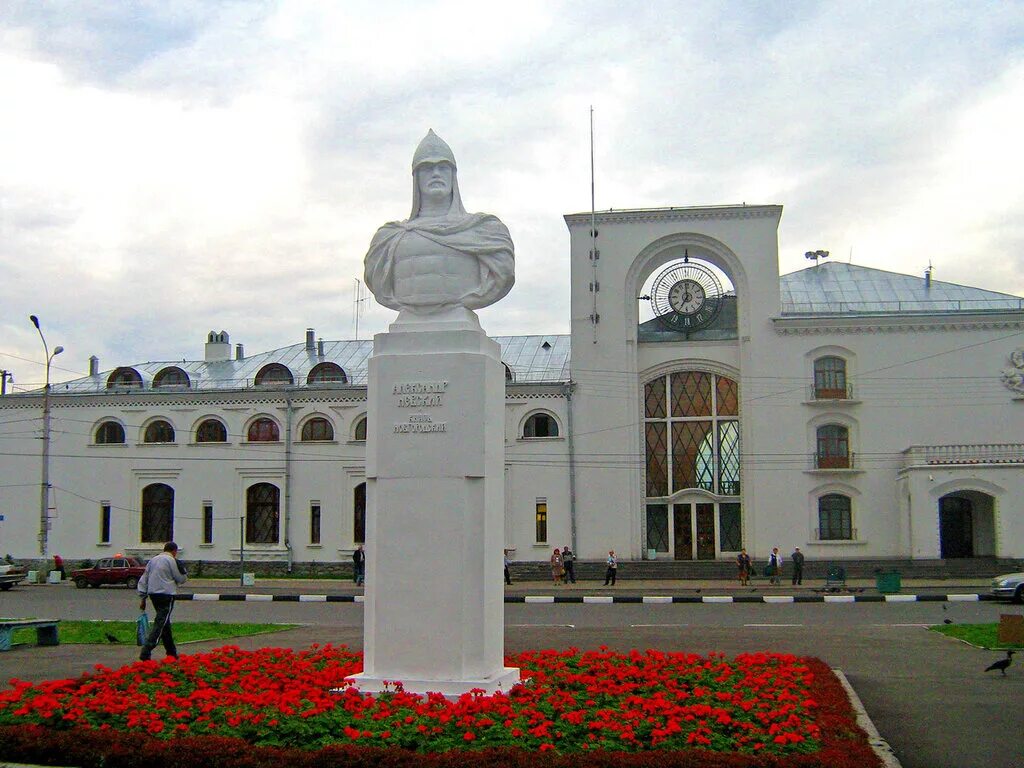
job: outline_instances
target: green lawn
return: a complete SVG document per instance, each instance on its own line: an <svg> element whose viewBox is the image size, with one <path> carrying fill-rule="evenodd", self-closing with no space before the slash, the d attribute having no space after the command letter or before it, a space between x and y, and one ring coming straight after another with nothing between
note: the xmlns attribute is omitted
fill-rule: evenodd
<svg viewBox="0 0 1024 768"><path fill-rule="evenodd" d="M60 642L74 644L121 644L134 646L136 641L136 625L134 621L61 621L58 627ZM178 643L224 639L286 630L299 626L294 624L224 623L219 622L173 622L174 639ZM14 631L12 642L36 644L35 629L23 629Z"/></svg>
<svg viewBox="0 0 1024 768"><path fill-rule="evenodd" d="M932 626L930 629L950 637L965 641L973 645L988 649L1017 648L1024 648L1024 645L1018 644L1005 645L997 642L997 622L988 624L956 624Z"/></svg>

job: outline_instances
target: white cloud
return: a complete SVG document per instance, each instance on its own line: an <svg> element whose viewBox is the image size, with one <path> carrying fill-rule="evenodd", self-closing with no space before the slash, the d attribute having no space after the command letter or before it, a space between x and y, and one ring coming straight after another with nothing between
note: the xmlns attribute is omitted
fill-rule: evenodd
<svg viewBox="0 0 1024 768"><path fill-rule="evenodd" d="M61 363L80 372L94 352L106 367L149 359L200 356L206 330L226 328L252 351L298 342L308 324L330 339L352 334L352 288L371 234L383 221L407 216L410 193L409 163L415 143L430 126L450 141L460 162L460 182L468 207L496 213L509 225L517 245L517 285L499 311L484 311L483 324L494 334L568 331L568 237L561 215L590 208L589 106L595 106L598 208L749 202L786 205L780 236L781 271L801 268L807 248L829 248L834 257L916 274L931 260L939 278L1022 293L1021 135L1023 5L1016 3L897 5L886 3L617 4L613 3L319 3L293 1L270 5L181 3L103 7L15 3L0 12L0 97L10 118L0 122L0 285L2 352L38 360L42 353L27 314L40 314L49 339L68 348ZM393 314L370 303L361 323L361 336L381 330ZM0 357L25 383L39 377L39 367Z"/></svg>

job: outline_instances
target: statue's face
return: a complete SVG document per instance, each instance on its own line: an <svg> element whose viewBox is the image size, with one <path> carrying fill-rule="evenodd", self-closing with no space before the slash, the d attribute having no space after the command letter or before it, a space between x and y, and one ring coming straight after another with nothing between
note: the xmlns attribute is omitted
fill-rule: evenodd
<svg viewBox="0 0 1024 768"><path fill-rule="evenodd" d="M420 195L424 201L441 202L450 200L453 186L454 169L450 163L444 161L436 163L426 162L417 167L416 177Z"/></svg>

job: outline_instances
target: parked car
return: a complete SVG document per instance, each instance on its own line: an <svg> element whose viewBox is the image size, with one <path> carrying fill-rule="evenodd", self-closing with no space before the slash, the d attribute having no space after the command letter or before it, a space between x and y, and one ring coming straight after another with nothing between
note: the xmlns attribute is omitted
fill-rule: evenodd
<svg viewBox="0 0 1024 768"><path fill-rule="evenodd" d="M103 585L112 584L123 584L134 590L144 572L145 566L137 559L133 557L116 556L118 557L100 559L92 568L74 570L70 574L70 578L78 588L92 587L97 588Z"/></svg>
<svg viewBox="0 0 1024 768"><path fill-rule="evenodd" d="M991 590L992 595L998 598L1007 598L1011 599L1015 602L1024 602L1024 571L1020 572L999 575L992 581Z"/></svg>
<svg viewBox="0 0 1024 768"><path fill-rule="evenodd" d="M11 589L14 585L19 583L26 578L26 571L19 566L7 564L2 564L0 567L0 590L7 591Z"/></svg>

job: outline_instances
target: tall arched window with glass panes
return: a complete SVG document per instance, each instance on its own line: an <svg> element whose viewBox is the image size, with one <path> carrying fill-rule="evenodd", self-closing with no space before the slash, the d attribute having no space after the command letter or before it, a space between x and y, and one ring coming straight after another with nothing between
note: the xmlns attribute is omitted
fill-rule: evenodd
<svg viewBox="0 0 1024 768"><path fill-rule="evenodd" d="M644 385L643 396L645 453L646 545L649 555L679 559L713 559L742 549L739 399L738 382L726 376L706 371L683 371L657 377Z"/></svg>

